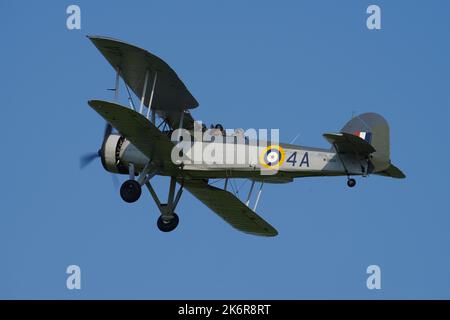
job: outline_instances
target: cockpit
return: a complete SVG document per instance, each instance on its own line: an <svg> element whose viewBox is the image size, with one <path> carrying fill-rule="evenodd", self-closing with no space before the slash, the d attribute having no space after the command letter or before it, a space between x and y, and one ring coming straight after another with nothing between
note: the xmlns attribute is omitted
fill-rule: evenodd
<svg viewBox="0 0 450 320"><path fill-rule="evenodd" d="M215 137L216 136L221 136L225 138L226 142L231 142L238 143L242 141L241 143L247 143L249 138L245 136L245 133L244 129L240 128L234 129L233 131L229 129L225 130L221 124L214 124L216 125L211 124L209 130L208 128L207 130L205 125L203 125L203 132L205 136L205 131L207 136Z"/></svg>

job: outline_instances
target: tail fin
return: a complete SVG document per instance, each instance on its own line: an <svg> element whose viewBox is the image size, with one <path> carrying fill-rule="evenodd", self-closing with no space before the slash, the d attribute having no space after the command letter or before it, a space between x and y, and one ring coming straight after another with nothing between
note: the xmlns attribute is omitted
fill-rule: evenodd
<svg viewBox="0 0 450 320"><path fill-rule="evenodd" d="M370 143L376 151L370 155L371 164L373 165L372 172L381 172L386 170L391 166L390 155L390 132L388 123L382 116L375 113L365 113L351 119L341 130L341 132L356 135Z"/></svg>

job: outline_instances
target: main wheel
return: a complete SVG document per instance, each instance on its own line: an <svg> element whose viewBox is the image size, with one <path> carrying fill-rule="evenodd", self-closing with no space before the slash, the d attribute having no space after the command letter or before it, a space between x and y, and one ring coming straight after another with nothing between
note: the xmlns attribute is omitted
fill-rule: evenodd
<svg viewBox="0 0 450 320"><path fill-rule="evenodd" d="M169 219L164 219L163 216L160 216L157 221L157 225L160 231L164 232L168 232L172 231L177 227L179 222L179 218L177 214L173 212L173 216Z"/></svg>
<svg viewBox="0 0 450 320"><path fill-rule="evenodd" d="M356 184L356 180L352 178L348 179L347 183L348 187L353 188Z"/></svg>
<svg viewBox="0 0 450 320"><path fill-rule="evenodd" d="M120 193L121 197L124 201L128 203L132 203L136 201L140 198L141 192L141 187L139 183L137 181L133 180L126 180L122 185L120 189Z"/></svg>

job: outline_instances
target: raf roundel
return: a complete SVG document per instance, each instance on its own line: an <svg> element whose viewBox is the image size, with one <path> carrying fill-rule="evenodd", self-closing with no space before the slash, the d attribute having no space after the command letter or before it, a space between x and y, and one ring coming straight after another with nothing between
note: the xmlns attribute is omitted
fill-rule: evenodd
<svg viewBox="0 0 450 320"><path fill-rule="evenodd" d="M285 159L285 152L283 148L277 145L273 145L266 148L261 152L260 157L260 164L264 167L270 169L276 169L280 167L283 163Z"/></svg>

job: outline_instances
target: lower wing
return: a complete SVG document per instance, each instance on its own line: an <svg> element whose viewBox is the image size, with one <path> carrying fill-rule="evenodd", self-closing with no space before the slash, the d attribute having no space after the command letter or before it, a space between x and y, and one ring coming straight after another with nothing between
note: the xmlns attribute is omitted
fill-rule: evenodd
<svg viewBox="0 0 450 320"><path fill-rule="evenodd" d="M277 230L268 223L230 192L210 185L206 182L202 180L192 180L190 181L185 181L184 186L187 190L233 227L245 233L261 236L275 236L278 234Z"/></svg>

